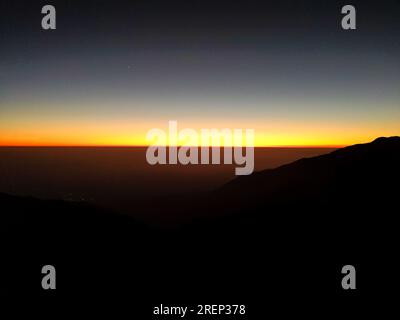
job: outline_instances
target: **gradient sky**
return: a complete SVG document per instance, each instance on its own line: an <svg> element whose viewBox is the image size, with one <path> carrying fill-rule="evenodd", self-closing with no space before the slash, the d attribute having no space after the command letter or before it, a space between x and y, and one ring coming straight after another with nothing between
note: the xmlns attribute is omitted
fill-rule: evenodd
<svg viewBox="0 0 400 320"><path fill-rule="evenodd" d="M147 130L156 127L167 129L168 120L177 120L180 128L247 128L256 129L256 145L345 145L369 141L379 136L400 135L400 1L351 1L357 10L357 31L341 30L341 8L348 1L180 1L0 1L0 145L144 145ZM56 6L57 12L57 31L41 30L41 6L50 3Z"/></svg>

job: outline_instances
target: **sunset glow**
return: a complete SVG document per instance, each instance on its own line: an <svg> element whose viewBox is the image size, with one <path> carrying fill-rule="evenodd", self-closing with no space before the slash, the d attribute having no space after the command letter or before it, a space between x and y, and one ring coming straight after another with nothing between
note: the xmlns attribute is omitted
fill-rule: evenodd
<svg viewBox="0 0 400 320"><path fill-rule="evenodd" d="M232 16L226 12L221 13L227 20L212 19L205 25L189 19L178 28L168 19L157 21L142 18L150 14L137 7L125 17L123 30L119 24L111 24L104 18L104 27L99 29L83 15L76 23L79 33L62 19L55 32L45 32L40 28L28 28L16 33L16 25L2 39L8 44L1 50L0 105L0 146L134 146L147 145L146 133L153 128L166 129L169 120L177 120L180 128L255 129L255 146L341 146L370 141L380 136L400 135L400 52L395 25L398 21L387 21L388 25L382 34L367 26L354 32L344 32L334 23L315 28L309 25L310 18L292 25L289 20L277 30L270 24L278 15L272 12L252 12L252 19L248 21ZM27 25L38 24L33 15ZM379 31L383 24L376 22ZM26 40L20 41L21 33ZM192 24L192 28L181 27Z"/></svg>

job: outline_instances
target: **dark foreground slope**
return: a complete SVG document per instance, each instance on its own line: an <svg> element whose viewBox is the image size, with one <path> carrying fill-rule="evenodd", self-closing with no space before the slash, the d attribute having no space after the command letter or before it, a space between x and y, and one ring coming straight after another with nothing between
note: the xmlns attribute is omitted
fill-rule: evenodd
<svg viewBox="0 0 400 320"><path fill-rule="evenodd" d="M359 315L384 302L387 308L397 299L398 269L397 257L399 238L397 217L398 213L397 204L400 155L400 138L380 138L369 144L348 147L324 156L301 160L279 168L236 179L216 192L192 198L171 199L162 203L156 202L146 204L166 213L179 210L189 216L207 217L174 229L156 229L140 224L129 217L115 214L81 203L41 200L0 195L3 263L1 287L4 295L68 304L73 309L77 299L96 302L93 311L99 311L105 305L117 300L119 308L126 308L141 319L151 318L152 306L159 304L247 304L250 319L267 318L274 310L284 317L304 315L319 319L327 313L342 317ZM42 291L40 268L46 264L55 265L57 272L57 288L55 292ZM355 265L357 272L357 290L346 291L341 288L341 268L348 264ZM145 210L139 205L137 210Z"/></svg>
<svg viewBox="0 0 400 320"><path fill-rule="evenodd" d="M225 186L222 190L231 196L236 193L240 200L251 200L252 205L270 202L286 204L299 203L304 203L308 205L323 203L348 203L361 205L372 201L391 200L398 190L394 188L397 180L400 175L400 137L392 137L390 138L379 138L370 143L356 145L337 150L325 155L302 159L275 169L261 171L249 176L239 177Z"/></svg>

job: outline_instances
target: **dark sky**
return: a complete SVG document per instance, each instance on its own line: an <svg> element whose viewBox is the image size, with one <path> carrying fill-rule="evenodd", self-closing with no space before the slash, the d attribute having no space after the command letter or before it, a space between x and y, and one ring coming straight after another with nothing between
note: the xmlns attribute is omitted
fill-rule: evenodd
<svg viewBox="0 0 400 320"><path fill-rule="evenodd" d="M400 1L167 1L0 1L0 144L18 144L73 143L79 135L89 143L138 143L145 131L173 119L192 127L244 126L257 129L260 144L268 144L346 144L372 138L376 135L400 134ZM41 7L46 4L55 5L57 12L57 29L50 31L41 30ZM345 31L341 29L341 6L353 4L357 11L357 30Z"/></svg>

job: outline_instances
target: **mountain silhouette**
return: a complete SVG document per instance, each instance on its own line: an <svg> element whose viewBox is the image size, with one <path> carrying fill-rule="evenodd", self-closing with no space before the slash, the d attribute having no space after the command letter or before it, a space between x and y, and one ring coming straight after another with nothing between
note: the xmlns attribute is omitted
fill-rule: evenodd
<svg viewBox="0 0 400 320"><path fill-rule="evenodd" d="M339 203L348 201L354 203L358 201L365 202L384 200L390 201L392 196L398 191L394 189L400 175L400 137L391 137L389 138L379 138L370 143L355 145L337 150L325 155L302 159L275 169L261 171L249 176L242 176L235 179L222 188L219 193L228 196L234 196L236 200L245 199L257 204L261 202L298 203Z"/></svg>
<svg viewBox="0 0 400 320"><path fill-rule="evenodd" d="M53 200L44 200L0 194L1 245L4 259L2 289L6 295L34 294L46 298L53 293L40 290L41 266L54 263L58 273L57 295L66 299L80 294L113 298L127 295L140 306L136 311L148 317L148 307L154 304L185 300L196 305L206 298L221 303L221 299L250 304L254 314L263 314L266 295L271 303L271 308L280 312L290 303L296 311L310 301L341 314L337 299L349 310L349 304L357 310L368 302L375 303L379 292L380 298L390 301L391 289L398 280L397 245L399 241L398 222L398 186L400 175L400 137L377 138L370 143L351 146L317 157L302 159L280 167L236 178L216 191L190 196L164 198L137 205L137 210L147 210L156 216L172 216L178 220L184 216L186 223L171 229L152 227L136 221L134 217L118 214L84 203ZM360 282L359 290L352 295L340 288L341 267L348 264L355 265ZM382 267L390 280L384 282L378 276ZM258 290L264 290L265 295L259 295Z"/></svg>
<svg viewBox="0 0 400 320"><path fill-rule="evenodd" d="M319 219L342 212L350 222L358 223L361 214L365 220L374 219L377 211L381 215L392 215L392 209L396 204L398 189L397 185L400 177L400 137L377 138L371 143L354 145L340 149L324 155L310 158L304 158L277 168L260 171L248 176L239 176L213 192L198 195L170 198L166 198L154 204L154 211L148 210L156 216L160 213L168 212L167 217L173 217L177 220L196 217L200 220L204 219L206 224L217 217L222 218L227 215L232 220L238 219L240 224L248 220L256 220L258 226L264 219L268 222L275 219L280 220L279 212L284 212L286 216L304 221L317 215Z"/></svg>

